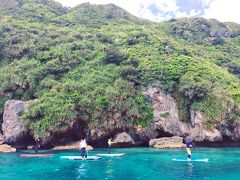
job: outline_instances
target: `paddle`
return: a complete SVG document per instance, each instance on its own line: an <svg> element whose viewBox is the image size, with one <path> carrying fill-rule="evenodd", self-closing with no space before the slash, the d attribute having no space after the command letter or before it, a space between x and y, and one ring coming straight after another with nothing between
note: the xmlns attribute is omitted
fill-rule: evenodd
<svg viewBox="0 0 240 180"><path fill-rule="evenodd" d="M195 152L198 153L198 149L197 149L195 144L193 140L192 139L192 144Z"/></svg>

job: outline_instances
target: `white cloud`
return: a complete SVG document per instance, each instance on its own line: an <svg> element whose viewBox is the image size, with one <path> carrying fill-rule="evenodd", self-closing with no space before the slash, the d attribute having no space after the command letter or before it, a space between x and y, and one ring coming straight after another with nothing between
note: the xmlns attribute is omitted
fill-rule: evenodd
<svg viewBox="0 0 240 180"><path fill-rule="evenodd" d="M217 19L221 21L231 21L235 22L240 23L240 13L239 9L240 5L240 1L236 0L214 0L210 3L209 8L208 8L204 10L204 16L202 17L208 18L212 18Z"/></svg>
<svg viewBox="0 0 240 180"><path fill-rule="evenodd" d="M197 16L202 12L200 10L192 9L189 14L189 17Z"/></svg>
<svg viewBox="0 0 240 180"><path fill-rule="evenodd" d="M185 12L177 12L176 14L176 18L187 17L189 15Z"/></svg>
<svg viewBox="0 0 240 180"><path fill-rule="evenodd" d="M200 10L193 9L189 12L191 13L183 12L179 12L181 11L176 12L176 18L187 17L191 17L198 16L200 14Z"/></svg>
<svg viewBox="0 0 240 180"><path fill-rule="evenodd" d="M89 2L92 4L107 4L112 3L121 7L125 9L132 14L136 16L155 21L165 20L166 18L163 13L176 12L177 12L179 8L176 4L176 0L54 0L61 3L65 6L72 7L76 6L82 3ZM151 6L154 6L158 12L153 13L151 10Z"/></svg>

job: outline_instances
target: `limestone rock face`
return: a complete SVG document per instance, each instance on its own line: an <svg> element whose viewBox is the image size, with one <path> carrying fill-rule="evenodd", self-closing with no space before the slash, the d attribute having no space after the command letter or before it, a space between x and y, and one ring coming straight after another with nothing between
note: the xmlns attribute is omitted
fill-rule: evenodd
<svg viewBox="0 0 240 180"><path fill-rule="evenodd" d="M159 148L180 148L184 147L183 140L183 138L182 137L174 136L172 137L167 137L155 139L153 139L149 141L149 145L150 147Z"/></svg>
<svg viewBox="0 0 240 180"><path fill-rule="evenodd" d="M28 139L30 139L29 133L29 129L24 125L20 122L20 117L21 113L27 109L27 107L28 107L26 102L16 100L6 101L5 105L3 117L2 132L3 130L4 143L11 145L15 147L19 147L26 146Z"/></svg>
<svg viewBox="0 0 240 180"><path fill-rule="evenodd" d="M156 88L151 87L147 89L144 92L144 94L150 98L153 106L154 112L154 120L156 121L160 120L158 119L164 120L168 119L177 121L178 119L179 121L178 112L177 104L175 101L170 95L163 92Z"/></svg>
<svg viewBox="0 0 240 180"><path fill-rule="evenodd" d="M129 145L127 146L132 145L136 144L135 143L134 139L127 133L125 132L121 132L123 133L119 133L114 137L113 141L117 144L116 145L123 147L125 146L123 145Z"/></svg>
<svg viewBox="0 0 240 180"><path fill-rule="evenodd" d="M150 101L154 110L154 120L152 124L148 128L148 132L154 132L154 135L149 139L154 139L154 136L156 137L177 136L184 137L188 134L195 142L220 142L224 140L224 136L231 140L236 142L236 141L240 140L240 123L236 123L230 124L226 122L223 122L214 128L210 129L205 129L204 124L205 120L203 115L199 112L190 107L189 111L190 115L190 118L183 121L180 120L178 114L178 108L177 103L173 97L157 88L151 87L143 89L143 92Z"/></svg>
<svg viewBox="0 0 240 180"><path fill-rule="evenodd" d="M204 130L203 133L205 136L205 140L211 142L218 142L223 140L223 138L219 130L215 129L214 129L210 131Z"/></svg>
<svg viewBox="0 0 240 180"><path fill-rule="evenodd" d="M222 134L218 129L214 128L210 130L205 129L203 126L204 119L201 113L190 109L191 119L191 126L189 134L190 134L191 138L195 140L196 141L201 142L205 141L206 142L219 142L223 140Z"/></svg>
<svg viewBox="0 0 240 180"><path fill-rule="evenodd" d="M0 134L0 145L4 143L4 139L2 134Z"/></svg>
<svg viewBox="0 0 240 180"><path fill-rule="evenodd" d="M175 100L171 95L167 94L156 88L150 87L144 91L145 96L147 96L150 100L152 104L154 111L154 122L153 122L156 128L155 132L156 131L159 131L160 133L165 134L179 136L185 136L189 131L189 124L185 122L183 122L179 120L178 109L177 104Z"/></svg>
<svg viewBox="0 0 240 180"><path fill-rule="evenodd" d="M238 122L237 122L230 124L226 122L223 122L218 129L222 135L223 136L227 137L233 141L235 141L235 142L240 140L240 123Z"/></svg>
<svg viewBox="0 0 240 180"><path fill-rule="evenodd" d="M1 146L0 144L0 152L4 153L15 152L16 152L16 149L6 144L2 144Z"/></svg>

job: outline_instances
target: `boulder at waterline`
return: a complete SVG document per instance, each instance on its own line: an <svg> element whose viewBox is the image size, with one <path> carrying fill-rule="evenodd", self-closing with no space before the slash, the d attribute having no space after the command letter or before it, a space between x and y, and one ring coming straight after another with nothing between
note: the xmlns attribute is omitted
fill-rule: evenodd
<svg viewBox="0 0 240 180"><path fill-rule="evenodd" d="M119 147L126 147L133 146L135 145L135 141L134 140L128 133L124 132L120 133L116 134L117 135L113 138L113 142L114 141L116 145L114 146Z"/></svg>
<svg viewBox="0 0 240 180"><path fill-rule="evenodd" d="M183 143L183 139L182 137L174 136L172 137L162 137L164 138L153 139L149 141L149 145L150 147L159 148L181 148L185 146Z"/></svg>
<svg viewBox="0 0 240 180"><path fill-rule="evenodd" d="M16 149L6 144L2 144L1 146L0 144L0 152L4 153L15 152L16 152Z"/></svg>
<svg viewBox="0 0 240 180"><path fill-rule="evenodd" d="M17 100L10 100L5 103L5 105L3 117L2 132L3 130L4 143L11 145L18 148L23 148L27 147L27 143L31 138L31 136L29 134L29 129L25 125L20 122L20 116L27 108L28 107L26 102Z"/></svg>

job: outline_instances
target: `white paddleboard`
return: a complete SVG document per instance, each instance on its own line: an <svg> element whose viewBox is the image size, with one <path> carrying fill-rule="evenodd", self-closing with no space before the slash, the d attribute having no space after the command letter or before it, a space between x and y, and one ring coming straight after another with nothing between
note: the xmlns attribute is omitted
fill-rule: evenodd
<svg viewBox="0 0 240 180"><path fill-rule="evenodd" d="M209 159L205 158L207 159L193 159L189 160L185 159L175 159L177 158L171 160L176 161L186 161L193 162L191 161L202 162L208 162Z"/></svg>
<svg viewBox="0 0 240 180"><path fill-rule="evenodd" d="M87 158L83 158L80 156L59 156L62 158L72 160L96 160L101 159L101 157L95 156L87 156Z"/></svg>
<svg viewBox="0 0 240 180"><path fill-rule="evenodd" d="M121 156L125 154L126 153L121 153L117 154L95 154L98 156L104 156L108 157Z"/></svg>

